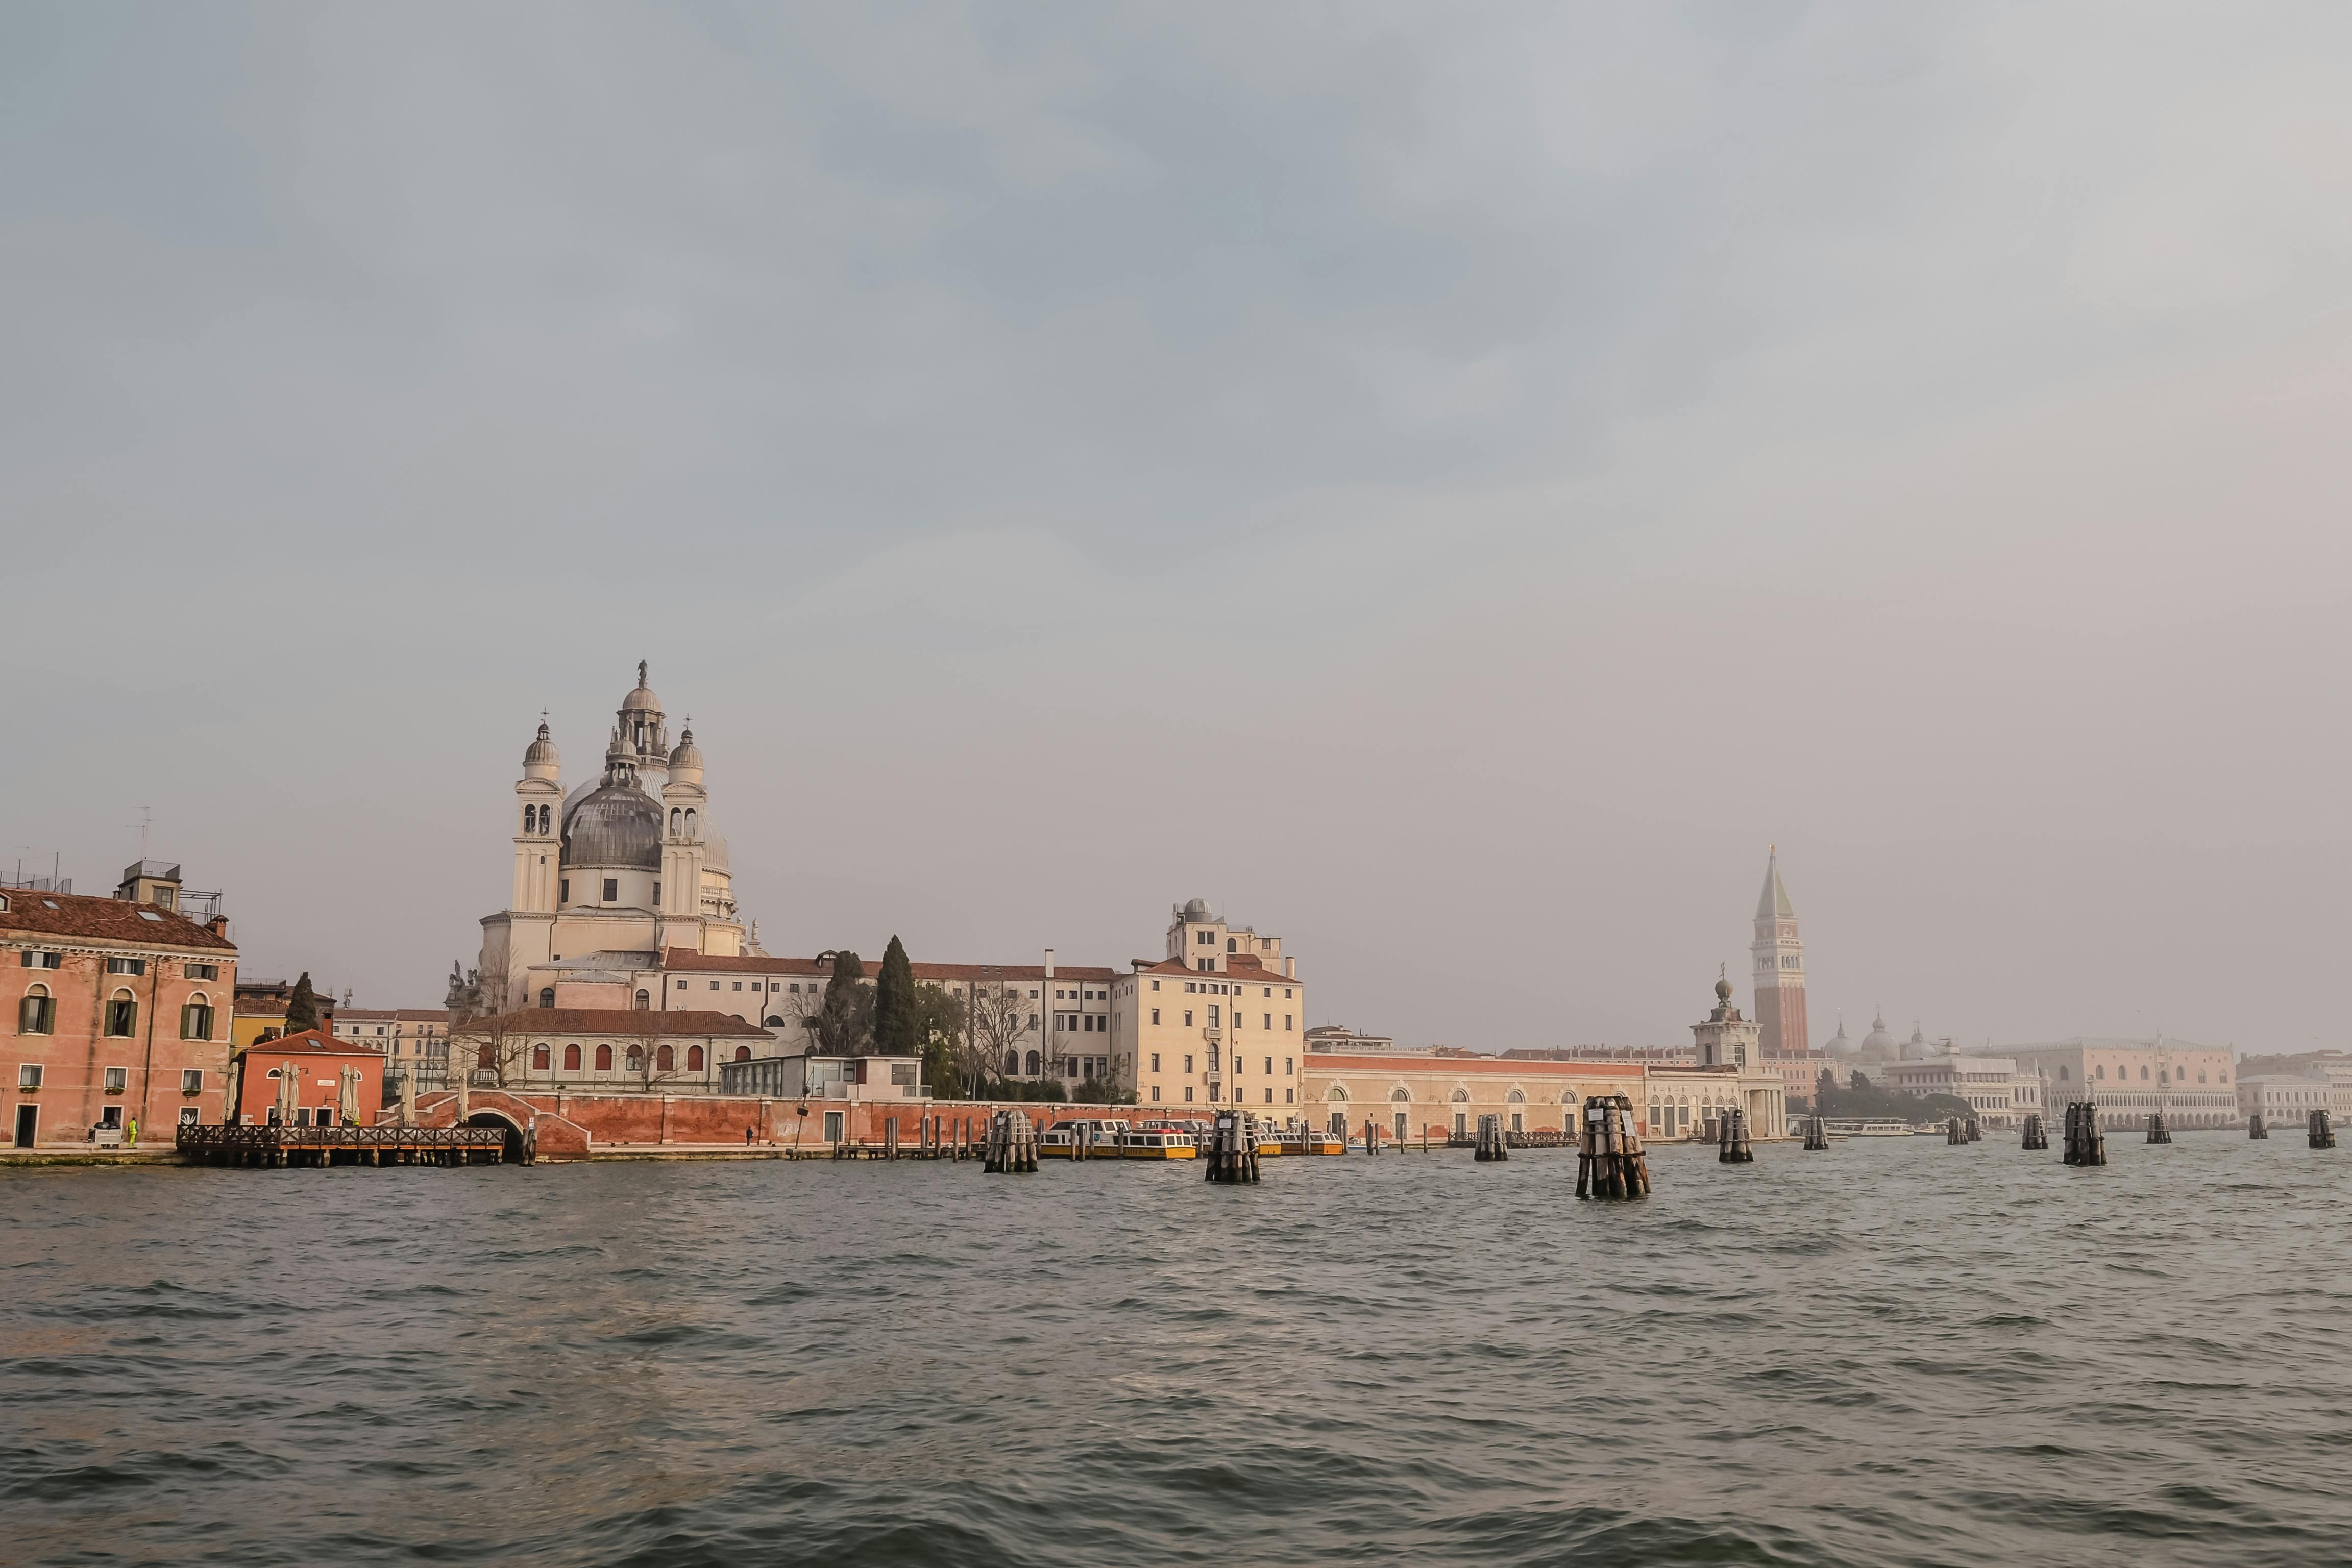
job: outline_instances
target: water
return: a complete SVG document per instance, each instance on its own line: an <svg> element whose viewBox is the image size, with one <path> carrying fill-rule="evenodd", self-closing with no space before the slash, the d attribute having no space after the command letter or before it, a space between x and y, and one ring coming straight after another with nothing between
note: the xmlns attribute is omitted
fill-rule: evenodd
<svg viewBox="0 0 2352 1568"><path fill-rule="evenodd" d="M2352 1372L2342 1226L2352 1154L2309 1152L2300 1138L2184 1133L2168 1149L2111 1137L2113 1166L2077 1173L2004 1142L1857 1141L1821 1154L1772 1145L1742 1168L1684 1149L1655 1154L1656 1196L1638 1205L1574 1203L1572 1159L1536 1151L1486 1167L1463 1153L1271 1162L1256 1189L1211 1188L1192 1165L1055 1165L1030 1177L982 1177L973 1164L682 1163L405 1171L20 1170L1 1173L0 1563L525 1563L545 1564L1322 1563L2307 1563L2352 1558Z"/></svg>

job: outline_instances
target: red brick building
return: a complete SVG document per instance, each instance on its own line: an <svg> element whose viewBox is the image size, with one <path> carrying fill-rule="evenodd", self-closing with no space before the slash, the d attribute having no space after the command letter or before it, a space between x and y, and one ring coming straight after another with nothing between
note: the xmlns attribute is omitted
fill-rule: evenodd
<svg viewBox="0 0 2352 1568"><path fill-rule="evenodd" d="M336 1041L325 1029L314 1029L247 1046L236 1056L232 1074L231 1113L244 1124L265 1124L283 1121L300 1126L372 1125L376 1121L383 1097L384 1055L370 1046Z"/></svg>
<svg viewBox="0 0 2352 1568"><path fill-rule="evenodd" d="M96 1127L139 1124L143 1141L168 1142L174 1121L220 1121L225 1100L236 955L220 916L200 925L177 910L175 886L164 889L149 880L134 884L148 899L88 897L40 889L0 889L0 1023L7 1058L0 1067L0 1095L5 1096L5 1133L12 1146L24 1149L84 1143Z"/></svg>

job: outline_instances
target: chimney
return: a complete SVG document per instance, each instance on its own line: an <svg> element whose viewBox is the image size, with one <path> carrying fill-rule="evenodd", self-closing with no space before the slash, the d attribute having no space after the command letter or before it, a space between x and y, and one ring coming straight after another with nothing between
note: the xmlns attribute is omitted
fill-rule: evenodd
<svg viewBox="0 0 2352 1568"><path fill-rule="evenodd" d="M1290 979L1296 979L1296 970L1297 961L1296 957L1286 957L1285 961L1285 977Z"/></svg>
<svg viewBox="0 0 2352 1568"><path fill-rule="evenodd" d="M1054 976L1055 969L1055 950L1048 948L1045 950L1044 978L1049 982Z"/></svg>
<svg viewBox="0 0 2352 1568"><path fill-rule="evenodd" d="M217 937L226 941L226 934L228 921L226 915L215 914L206 923L206 929Z"/></svg>

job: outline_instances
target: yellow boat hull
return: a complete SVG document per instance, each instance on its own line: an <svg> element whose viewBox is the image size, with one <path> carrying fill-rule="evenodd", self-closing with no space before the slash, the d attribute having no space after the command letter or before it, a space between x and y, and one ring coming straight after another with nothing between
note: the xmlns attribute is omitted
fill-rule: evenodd
<svg viewBox="0 0 2352 1568"><path fill-rule="evenodd" d="M1151 1160L1166 1160L1192 1159L1197 1157L1197 1150L1188 1146L1160 1148L1130 1148L1120 1151L1121 1157L1129 1159Z"/></svg>

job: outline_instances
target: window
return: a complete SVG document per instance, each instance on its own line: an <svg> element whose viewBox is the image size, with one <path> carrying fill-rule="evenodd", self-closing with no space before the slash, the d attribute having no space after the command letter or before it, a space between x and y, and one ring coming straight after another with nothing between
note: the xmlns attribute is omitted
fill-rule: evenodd
<svg viewBox="0 0 2352 1568"><path fill-rule="evenodd" d="M1155 1075L1161 1070L1160 1053L1150 1053L1150 1069Z"/></svg>
<svg viewBox="0 0 2352 1568"><path fill-rule="evenodd" d="M689 1071L702 1071L705 1064L705 1049L699 1045L689 1047L687 1054L687 1067Z"/></svg>
<svg viewBox="0 0 2352 1568"><path fill-rule="evenodd" d="M532 1061L533 1070L543 1071L551 1070L551 1049L548 1044L541 1044L534 1048Z"/></svg>
<svg viewBox="0 0 2352 1568"><path fill-rule="evenodd" d="M218 980L218 965L212 963L189 963L183 965L184 977L192 980L215 981Z"/></svg>
<svg viewBox="0 0 2352 1568"><path fill-rule="evenodd" d="M111 1067L104 1069L103 1081L104 1091L112 1094L123 1093L127 1088L127 1068Z"/></svg>
<svg viewBox="0 0 2352 1568"><path fill-rule="evenodd" d="M661 899L661 882L657 879L652 884L652 900L657 906Z"/></svg>
<svg viewBox="0 0 2352 1568"><path fill-rule="evenodd" d="M617 902L618 895L617 879L608 878L603 879L603 900L606 902Z"/></svg>
<svg viewBox="0 0 2352 1568"><path fill-rule="evenodd" d="M1160 989L1160 983L1158 979L1154 979L1151 983L1151 988L1155 993Z"/></svg>
<svg viewBox="0 0 2352 1568"><path fill-rule="evenodd" d="M633 1010L649 1010L649 993L643 989L638 989L634 994Z"/></svg>
<svg viewBox="0 0 2352 1568"><path fill-rule="evenodd" d="M41 1087L43 1079L43 1067L38 1064L19 1064L19 1089L37 1089Z"/></svg>
<svg viewBox="0 0 2352 1568"><path fill-rule="evenodd" d="M597 1046L594 1055L595 1070L602 1072L611 1070L613 1063L612 1047L608 1044Z"/></svg>
<svg viewBox="0 0 2352 1568"><path fill-rule="evenodd" d="M1150 1099L1152 1102L1159 1102L1161 1097L1160 1086L1154 1084L1150 1089Z"/></svg>
<svg viewBox="0 0 2352 1568"><path fill-rule="evenodd" d="M1272 1030L1272 1016L1269 1012L1268 1014L1264 1015L1264 1027L1268 1030Z"/></svg>
<svg viewBox="0 0 2352 1568"><path fill-rule="evenodd" d="M1284 1093L1286 1104L1294 1103L1296 1090L1292 1088L1286 1088Z"/></svg>
<svg viewBox="0 0 2352 1568"><path fill-rule="evenodd" d="M1189 1075L1194 1071L1194 1056L1191 1054L1186 1054L1183 1058L1183 1071Z"/></svg>
<svg viewBox="0 0 2352 1568"><path fill-rule="evenodd" d="M740 992L743 988L743 983L740 981L736 981L732 983L732 989L737 992Z"/></svg>
<svg viewBox="0 0 2352 1568"><path fill-rule="evenodd" d="M141 975L145 973L146 961L139 958L111 957L107 960L106 972L112 974Z"/></svg>
<svg viewBox="0 0 2352 1568"><path fill-rule="evenodd" d="M181 1125L192 1126L197 1124L200 1119L197 1107L183 1107L179 1112L178 1121Z"/></svg>
<svg viewBox="0 0 2352 1568"><path fill-rule="evenodd" d="M1194 1089L1189 1085L1184 1088L1184 1099L1188 1103L1194 1100Z"/></svg>
<svg viewBox="0 0 2352 1568"><path fill-rule="evenodd" d="M1266 1056L1264 1059L1264 1068L1265 1075L1272 1076L1274 1070L1273 1064L1274 1058Z"/></svg>
<svg viewBox="0 0 2352 1568"><path fill-rule="evenodd" d="M1041 1075L1042 1068L1042 1058L1040 1052L1033 1049L1027 1053L1026 1063L1026 1071L1028 1076L1036 1077Z"/></svg>
<svg viewBox="0 0 2352 1568"><path fill-rule="evenodd" d="M18 1033L25 1035L48 1035L54 1031L55 1002L45 985L36 984L30 988L20 1003L18 1024Z"/></svg>
<svg viewBox="0 0 2352 1568"><path fill-rule="evenodd" d="M560 902L570 902L569 883L568 879L562 879L559 884L559 891Z"/></svg>
<svg viewBox="0 0 2352 1568"><path fill-rule="evenodd" d="M199 997L182 1007L180 1033L182 1038L189 1040L210 1040L213 1035L215 1021L213 1008L205 999Z"/></svg>
<svg viewBox="0 0 2352 1568"><path fill-rule="evenodd" d="M1034 1030L1038 1026L1039 1019L1039 1015L1033 1013L1028 1016L1028 1028Z"/></svg>
<svg viewBox="0 0 2352 1568"><path fill-rule="evenodd" d="M563 1056L563 1068L568 1071L578 1071L582 1065L582 1051L579 1044L574 1043L565 1046Z"/></svg>
<svg viewBox="0 0 2352 1568"><path fill-rule="evenodd" d="M1273 1101L1273 1089L1269 1087L1264 1091L1264 1102L1270 1105Z"/></svg>
<svg viewBox="0 0 2352 1568"><path fill-rule="evenodd" d="M555 1005L555 991L551 987L546 987L541 989L539 994L539 1006L542 1009L552 1009Z"/></svg>
<svg viewBox="0 0 2352 1568"><path fill-rule="evenodd" d="M1284 1076L1295 1076L1295 1058L1286 1056L1284 1059Z"/></svg>
<svg viewBox="0 0 2352 1568"><path fill-rule="evenodd" d="M688 981L682 978L676 981L676 989L683 991L688 988Z"/></svg>
<svg viewBox="0 0 2352 1568"><path fill-rule="evenodd" d="M720 987L719 980L712 980L708 983L709 990L713 992L719 991Z"/></svg>
<svg viewBox="0 0 2352 1568"><path fill-rule="evenodd" d="M744 1062L751 1059L751 1053L749 1046L739 1046L734 1052L733 1058L736 1062Z"/></svg>
<svg viewBox="0 0 2352 1568"><path fill-rule="evenodd" d="M203 1091L203 1073L201 1069L188 1068L181 1072L181 1093L185 1094L197 1094Z"/></svg>
<svg viewBox="0 0 2352 1568"><path fill-rule="evenodd" d="M129 1037L136 1034L137 1004L128 990L120 990L105 1005L105 1034L110 1037Z"/></svg>
<svg viewBox="0 0 2352 1568"><path fill-rule="evenodd" d="M1284 1030L1288 1031L1294 1028L1294 1015L1285 1014Z"/></svg>
<svg viewBox="0 0 2352 1568"><path fill-rule="evenodd" d="M55 970L61 966L61 954L52 952L43 952L27 950L23 952L22 967Z"/></svg>

